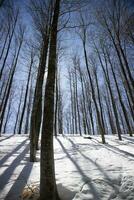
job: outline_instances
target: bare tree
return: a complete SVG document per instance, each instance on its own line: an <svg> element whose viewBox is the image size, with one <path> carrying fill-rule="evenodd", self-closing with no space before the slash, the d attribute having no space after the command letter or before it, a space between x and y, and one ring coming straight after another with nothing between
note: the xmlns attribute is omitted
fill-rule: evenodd
<svg viewBox="0 0 134 200"><path fill-rule="evenodd" d="M0 129L1 131L3 121L6 108L6 107L10 93L10 89L11 91L14 76L18 61L18 60L20 53L22 45L24 40L24 36L25 30L24 26L20 26L19 29L18 44L18 48L15 53L15 56L14 56L12 64L10 74L8 75L10 75L8 80L6 89L5 90L5 94L3 98L3 105L0 107L2 107L0 115Z"/></svg>
<svg viewBox="0 0 134 200"><path fill-rule="evenodd" d="M94 103L97 115L98 125L99 123L99 128L102 139L102 143L105 143L105 139L104 135L105 133L104 128L102 124L101 117L97 103L97 102L94 89L93 83L90 70L89 69L88 57L87 52L86 46L87 38L87 26L85 22L84 17L83 18L82 14L80 14L80 19L81 29L79 33L78 31L78 34L80 37L83 47L83 48L85 63L88 75L90 85L92 94L92 98Z"/></svg>
<svg viewBox="0 0 134 200"><path fill-rule="evenodd" d="M41 44L40 45L40 56L38 70L36 83L34 97L32 111L31 117L30 138L31 136L30 145L30 161L33 162L35 161L36 157L36 149L38 149L38 140L40 131L42 116L42 104L43 94L42 96L43 88L44 76L45 72L47 59L48 51L49 40L50 34L50 30L52 14L52 8L53 6L51 0L49 3L45 1L40 2L36 1L31 1L31 14L33 18L33 21L35 25L36 30L37 30L39 35L40 35ZM41 9L44 7L46 9Z"/></svg>
<svg viewBox="0 0 134 200"><path fill-rule="evenodd" d="M7 37L9 37L9 40L7 45L7 49L5 55L3 59L3 61L0 71L0 80L1 80L4 68L5 68L6 60L7 62L7 57L8 57L11 45L15 31L16 26L19 14L19 10L16 11L11 5L10 8L6 11L9 13L8 16L8 26ZM3 47L4 48L6 44L7 40L5 40L5 43ZM4 49L3 50L4 52ZM3 56L3 53L2 54Z"/></svg>
<svg viewBox="0 0 134 200"><path fill-rule="evenodd" d="M17 110L15 122L13 134L14 134L18 133L17 126L19 122L19 118L21 109L22 99L23 95L23 91L24 89L22 85L21 90L19 101L18 108Z"/></svg>
<svg viewBox="0 0 134 200"><path fill-rule="evenodd" d="M24 118L25 110L26 112L26 107L28 96L29 87L32 70L32 66L33 68L35 54L33 50L33 48L31 51L30 60L28 75L27 80L25 93L24 97L24 101L22 109L22 111L19 124L18 134L21 134L22 132L22 126Z"/></svg>
<svg viewBox="0 0 134 200"><path fill-rule="evenodd" d="M107 6L106 4L104 11L103 9L99 10L97 14L98 16L98 20L104 29L113 46L115 51L120 65L120 69L122 74L123 79L125 82L125 86L128 92L129 97L133 108L134 108L133 101L134 103L134 80L133 80L131 67L128 61L127 54L126 56L125 50L123 47L123 43L124 43L122 35L123 35L124 29L125 27L126 29L126 16L128 16L129 15L126 15L127 10L130 17L131 13L132 12L129 13L127 6L127 4L125 4L125 1L117 0L116 2L113 0L109 1L108 0ZM110 10L109 8L110 6Z"/></svg>
<svg viewBox="0 0 134 200"><path fill-rule="evenodd" d="M56 57L57 39L58 21L60 9L60 0L56 0L55 2L53 18L51 30L50 43L49 55L48 62L48 74L46 84L45 97L44 108L44 112L42 128L41 147L41 166L40 187L40 199L42 200L47 199L56 200L54 199L59 199L56 187L55 177L54 164L53 140L53 136L54 108L54 96L56 68L56 61L57 55Z"/></svg>

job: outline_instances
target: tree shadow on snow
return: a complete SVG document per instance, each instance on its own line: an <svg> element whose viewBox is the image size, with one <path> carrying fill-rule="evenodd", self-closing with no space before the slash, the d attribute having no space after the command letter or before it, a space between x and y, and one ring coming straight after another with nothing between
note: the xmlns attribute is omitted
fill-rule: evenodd
<svg viewBox="0 0 134 200"><path fill-rule="evenodd" d="M123 135L122 134L122 138L124 138L125 140L132 141L130 142L134 144L134 138L131 137L131 138L127 136Z"/></svg>
<svg viewBox="0 0 134 200"><path fill-rule="evenodd" d="M82 177L82 181L88 185L89 189L90 189L94 199L101 200L100 197L99 193L98 192L94 186L92 182L92 179L87 176L83 171L79 165L71 156L67 151L62 143L59 139L60 138L56 138L61 147L62 147L63 151L71 161L74 165Z"/></svg>
<svg viewBox="0 0 134 200"><path fill-rule="evenodd" d="M16 168L20 165L21 165L21 162L25 157L29 150L29 144L27 144L25 148L22 151L12 162L8 168L6 168L6 169L0 177L0 189L1 193L2 191L6 185L10 183L11 180L12 182L11 178ZM8 196L7 194L7 199L15 200L16 199L12 197L11 194L13 194L14 189L19 195L19 193L23 188L26 183L27 178L28 178L32 168L32 164L30 165L25 165L22 171L17 179L16 179L14 184L10 190ZM15 149L17 149L17 150L23 146L25 144L26 140L23 142L17 147L9 154L8 153L8 157L6 157L6 160L9 156L9 155L11 156L14 151L15 154ZM25 183L21 180L19 179L24 176L25 182ZM18 179L19 180L21 181L18 183L17 183Z"/></svg>
<svg viewBox="0 0 134 200"><path fill-rule="evenodd" d="M24 146L28 139L25 140L18 145L14 150L4 156L0 161L0 166L2 166L6 161L8 159L12 156L14 155L12 154L16 154L17 151L21 149L20 148Z"/></svg>
<svg viewBox="0 0 134 200"><path fill-rule="evenodd" d="M1 139L0 137L0 142L1 142L5 140L9 139L15 135L11 135L9 136L3 136L5 137Z"/></svg>
<svg viewBox="0 0 134 200"><path fill-rule="evenodd" d="M19 175L19 176L11 188L6 197L5 200L9 200L18 199L21 195L24 188L27 184L27 181L29 177L32 170L33 164L34 163L30 163L30 162L26 164Z"/></svg>
<svg viewBox="0 0 134 200"><path fill-rule="evenodd" d="M105 147L109 150L122 156L128 159L128 156L130 159L134 159L134 154L128 152L120 149L116 147L109 144L106 144Z"/></svg>
<svg viewBox="0 0 134 200"><path fill-rule="evenodd" d="M120 154L119 155L124 157L128 159L128 157L133 160L134 158L134 154L128 152L120 149L107 143L105 144L100 144L99 142L99 146L100 145L106 148L116 154ZM93 142L98 144L98 142L99 141L92 140Z"/></svg>
<svg viewBox="0 0 134 200"><path fill-rule="evenodd" d="M92 160L92 159L87 156L82 152L78 149L77 148L78 154L79 152L82 157L83 157L92 164L96 167L97 167L97 168L102 174L107 181L107 182L109 185L110 186L111 186L116 193L117 189L115 185L116 184L114 183L118 181L116 179L115 182L114 181L114 180L110 178L110 176L106 172L97 162ZM68 139L74 148L75 148L76 144L69 138Z"/></svg>

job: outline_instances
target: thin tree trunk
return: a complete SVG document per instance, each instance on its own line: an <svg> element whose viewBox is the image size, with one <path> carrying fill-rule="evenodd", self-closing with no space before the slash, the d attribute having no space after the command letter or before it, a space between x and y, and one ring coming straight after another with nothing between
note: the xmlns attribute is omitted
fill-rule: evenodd
<svg viewBox="0 0 134 200"><path fill-rule="evenodd" d="M102 138L102 142L104 145L105 141L105 138L104 133L105 135L104 131L104 127L102 126L101 119L98 107L96 100L95 94L92 81L88 65L88 62L86 48L85 43L83 40L83 45L84 53L85 61L87 70L90 83L92 94L93 99L96 110L98 123L100 132Z"/></svg>
<svg viewBox="0 0 134 200"><path fill-rule="evenodd" d="M9 101L8 108L5 122L3 128L3 133L6 133L6 128L10 117L10 113L12 104L12 99L11 100L10 98L12 98L12 96L13 95L10 96Z"/></svg>
<svg viewBox="0 0 134 200"><path fill-rule="evenodd" d="M7 49L3 62L2 66L0 70L0 80L1 80L3 73L4 68L6 63L7 58L9 54L9 52L11 45L13 37L15 30L15 28L17 23L18 15L18 11L17 14L16 14L14 23L10 38L9 37L9 41Z"/></svg>
<svg viewBox="0 0 134 200"><path fill-rule="evenodd" d="M16 134L17 132L17 126L19 118L21 107L22 101L23 91L23 87L22 85L21 92L19 102L17 113L15 123L13 134Z"/></svg>
<svg viewBox="0 0 134 200"><path fill-rule="evenodd" d="M31 58L30 65L29 69L27 82L26 86L26 90L24 98L24 103L22 109L21 118L20 116L20 121L19 125L18 134L21 134L22 132L22 126L25 112L26 108L26 106L28 95L29 84L30 80L31 74L33 63L33 56L31 52Z"/></svg>
<svg viewBox="0 0 134 200"><path fill-rule="evenodd" d="M5 39L2 49L0 56L0 61L2 59L3 53L4 53L7 42L9 34L9 29L8 29Z"/></svg>
<svg viewBox="0 0 134 200"><path fill-rule="evenodd" d="M69 83L70 87L71 101L71 117L72 121L71 119L72 123L71 121L72 127L72 133L74 136L74 109L73 104L74 106L73 101L73 97L72 84L72 75L70 70L69 72Z"/></svg>
<svg viewBox="0 0 134 200"><path fill-rule="evenodd" d="M24 133L27 134L28 134L29 128L29 123L31 110L32 100L32 81L31 79L31 84L29 90L29 95L27 107L26 121L25 124L25 129Z"/></svg>
<svg viewBox="0 0 134 200"><path fill-rule="evenodd" d="M115 73L113 69L112 63L109 56L108 57L111 68L112 73L115 83L117 91L117 92L119 99L120 103L124 116L128 129L130 136L132 136L132 132L131 127L129 123L129 120L127 115L127 111L125 107L124 103L121 96L117 81Z"/></svg>
<svg viewBox="0 0 134 200"><path fill-rule="evenodd" d="M76 66L75 68L75 77L76 89L76 93L75 91L76 97L76 106L77 110L78 122L79 134L82 135L81 130L80 117L79 103L78 100L78 84L77 75Z"/></svg>
<svg viewBox="0 0 134 200"><path fill-rule="evenodd" d="M55 119L54 126L55 132L54 130L55 136L57 136L57 121L58 107L58 102L59 98L58 91L58 75L57 66L56 69L56 74L55 87Z"/></svg>
<svg viewBox="0 0 134 200"><path fill-rule="evenodd" d="M83 104L82 102L83 108L82 107L83 113L83 117L84 119L83 120L84 132L85 130L86 132L85 131L85 135L87 133L88 130L88 135L89 133L89 129L87 119L86 103L86 101L85 103L86 99L85 93L86 93L84 90L84 82L85 84L84 75L83 77L82 72L79 65L78 64L78 68L80 77L81 87L82 92ZM86 128L87 126L87 132Z"/></svg>
<svg viewBox="0 0 134 200"><path fill-rule="evenodd" d="M23 38L20 42L17 54L15 60L15 64L14 62L12 68L11 73L11 77L9 79L9 84L8 84L6 93L4 101L2 110L0 118L1 122L0 120L0 133L1 131L3 121L6 108L6 107L10 93L10 92L12 85L14 76L18 61L18 59L20 52L23 41Z"/></svg>
<svg viewBox="0 0 134 200"><path fill-rule="evenodd" d="M100 94L100 90L98 81L97 72L94 73L96 82L98 96L98 100L100 109L100 112L102 124L104 128L104 133L105 131L105 127L103 115L103 111L101 99Z"/></svg>
<svg viewBox="0 0 134 200"><path fill-rule="evenodd" d="M102 59L100 55L100 52L99 52L97 47L95 45L95 48L97 52L98 57L103 71L106 82L107 83L110 95L113 109L115 118L116 119L117 131L119 140L122 140L121 133L120 125L118 115L118 113L114 99L113 94L110 83L109 73L108 71L107 60L105 56L104 55L106 70L102 61Z"/></svg>

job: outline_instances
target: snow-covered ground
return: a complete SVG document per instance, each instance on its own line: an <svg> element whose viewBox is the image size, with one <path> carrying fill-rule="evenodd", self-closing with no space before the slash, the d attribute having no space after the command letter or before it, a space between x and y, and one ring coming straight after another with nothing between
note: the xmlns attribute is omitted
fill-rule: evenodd
<svg viewBox="0 0 134 200"><path fill-rule="evenodd" d="M116 136L106 136L107 145L101 144L99 136L94 136L93 139L78 137L59 137L54 140L55 152L55 157L56 177L59 193L62 200L130 200L134 200L134 138L125 135L123 137L123 141L119 141ZM21 199L22 192L24 187L32 189L38 185L39 185L39 161L33 164L29 162L29 139L25 136L8 136L0 138L0 200L16 200ZM39 150L37 155L39 159Z"/></svg>

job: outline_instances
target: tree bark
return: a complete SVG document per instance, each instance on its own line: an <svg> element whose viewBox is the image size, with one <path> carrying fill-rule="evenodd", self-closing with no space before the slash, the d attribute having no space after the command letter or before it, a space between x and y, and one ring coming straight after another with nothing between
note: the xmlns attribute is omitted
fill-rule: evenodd
<svg viewBox="0 0 134 200"><path fill-rule="evenodd" d="M21 134L22 132L22 125L23 121L26 108L26 106L28 95L29 84L30 80L32 67L33 63L33 56L31 51L31 58L29 70L28 75L26 87L26 90L24 98L24 104L23 104L21 116L19 126L18 134Z"/></svg>
<svg viewBox="0 0 134 200"><path fill-rule="evenodd" d="M46 62L48 51L49 37L47 34L46 37L44 41L43 42L42 50L41 54L39 67L38 70L36 85L34 97L33 107L32 108L31 120L30 135L30 161L33 162L36 160L36 151L38 148L38 142L40 130L42 115L42 93L44 78L45 70L46 66Z"/></svg>
<svg viewBox="0 0 134 200"><path fill-rule="evenodd" d="M22 85L21 92L19 102L17 113L15 123L13 134L16 134L17 132L17 126L19 119L20 112L22 100L23 92L23 87Z"/></svg>
<svg viewBox="0 0 134 200"><path fill-rule="evenodd" d="M53 131L54 125L53 127L54 119L54 97L55 81L56 65L56 61L57 55L56 57L57 37L57 33L58 21L60 9L60 0L56 0L54 10L53 20L52 23L50 41L50 45L48 63L48 74L46 84L45 94L44 113L42 128L41 145L41 154L40 183L40 200L48 199L53 200L59 199L56 187L55 173L54 160L53 139Z"/></svg>

